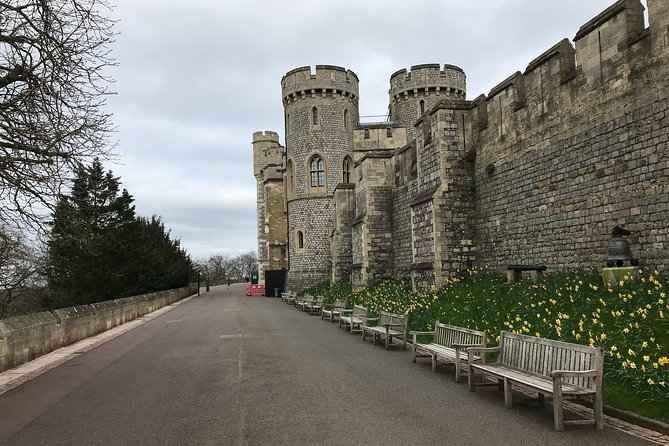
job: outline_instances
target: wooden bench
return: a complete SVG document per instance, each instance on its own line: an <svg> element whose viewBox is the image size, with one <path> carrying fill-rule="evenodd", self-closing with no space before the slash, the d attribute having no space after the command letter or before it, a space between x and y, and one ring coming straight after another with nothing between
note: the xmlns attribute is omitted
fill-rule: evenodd
<svg viewBox="0 0 669 446"><path fill-rule="evenodd" d="M285 291L286 292L282 292L282 301L288 304L295 304L296 293L295 292L291 292Z"/></svg>
<svg viewBox="0 0 669 446"><path fill-rule="evenodd" d="M307 305L309 305L314 302L315 299L316 298L310 295L305 295L302 299L298 298L296 301L296 308L302 311L306 311L307 307Z"/></svg>
<svg viewBox="0 0 669 446"><path fill-rule="evenodd" d="M508 265L507 270L507 283L519 282L522 278L522 271L529 271L534 282L541 282L543 279L543 273L548 268L544 265Z"/></svg>
<svg viewBox="0 0 669 446"><path fill-rule="evenodd" d="M437 363L441 361L455 366L455 381L459 383L462 369L469 373L467 347L486 347L488 334L487 331L480 331L441 323L436 320L434 331L428 332L413 331L409 333L413 336L412 359L415 363L417 357L430 357L432 361L432 372L436 371ZM432 336L432 342L425 344L417 343L417 336ZM483 358L478 355L474 355L473 360L478 361Z"/></svg>
<svg viewBox="0 0 669 446"><path fill-rule="evenodd" d="M595 424L598 429L603 429L602 383L604 356L604 349L501 331L499 347L489 348L469 347L469 390L474 391L473 371L478 371L481 375L497 381L497 385L503 385L506 408L512 407L512 386L538 393L539 404L544 405L544 395L553 395L554 417L555 430L564 430L564 424ZM569 398L593 399L593 420L564 420L562 401ZM474 362L473 354L483 354L487 352L496 352L498 356L497 362L489 364Z"/></svg>
<svg viewBox="0 0 669 446"><path fill-rule="evenodd" d="M354 305L352 309L345 309L341 311L339 319L339 327L343 326L346 331L350 328L351 335L352 334L357 331L361 331L363 323L367 320L367 308L359 305Z"/></svg>
<svg viewBox="0 0 669 446"><path fill-rule="evenodd" d="M345 309L347 303L347 299L338 299L333 303L324 305L321 311L321 318L323 319L327 316L330 323L336 318L339 318L341 311Z"/></svg>
<svg viewBox="0 0 669 446"><path fill-rule="evenodd" d="M377 318L367 318L362 326L362 340L364 341L368 333L373 336L373 344L376 344L376 340L382 336L385 338L385 347L387 351L393 338L401 338L403 342L403 349L406 349L406 341L408 318L408 311L403 314L398 314L381 311ZM370 326L368 322L376 322L375 326Z"/></svg>
<svg viewBox="0 0 669 446"><path fill-rule="evenodd" d="M321 313L324 303L324 297L322 296L318 296L314 301L306 305L306 307L305 311L310 315L317 315Z"/></svg>

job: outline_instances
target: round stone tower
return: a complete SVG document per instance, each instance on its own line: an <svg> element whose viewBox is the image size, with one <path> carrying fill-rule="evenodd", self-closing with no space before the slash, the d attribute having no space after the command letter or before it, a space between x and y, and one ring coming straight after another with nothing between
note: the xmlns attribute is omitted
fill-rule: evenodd
<svg viewBox="0 0 669 446"><path fill-rule="evenodd" d="M415 138L414 125L416 120L440 101L444 99L451 99L466 100L466 79L464 71L459 67L445 64L442 71L440 64L424 64L411 67L410 71L402 69L394 73L390 79L389 101L390 105L390 120L399 123L407 129L407 140L411 141Z"/></svg>
<svg viewBox="0 0 669 446"><path fill-rule="evenodd" d="M352 182L353 168L353 127L358 124L359 111L358 107L359 99L358 77L351 71L337 66L317 65L313 75L310 67L301 67L288 72L281 80L285 120L286 144L286 195L288 218L289 264L288 288L294 290L307 287L330 277L331 259L329 243L334 215L333 193L338 184Z"/></svg>

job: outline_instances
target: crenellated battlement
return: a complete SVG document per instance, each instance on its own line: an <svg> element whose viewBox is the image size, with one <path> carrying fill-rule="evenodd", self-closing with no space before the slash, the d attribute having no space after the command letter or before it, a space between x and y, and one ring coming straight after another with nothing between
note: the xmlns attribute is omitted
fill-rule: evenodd
<svg viewBox="0 0 669 446"><path fill-rule="evenodd" d="M574 38L576 46L576 65L586 77L589 86L596 89L610 74L611 65L620 60L627 51L632 39L644 31L643 5L637 0L620 0L581 27Z"/></svg>
<svg viewBox="0 0 669 446"><path fill-rule="evenodd" d="M457 66L445 64L443 68L438 64L424 64L412 66L410 70L402 69L391 75L390 82L390 89L389 94L392 101L432 94L450 96L456 99L465 99L466 95L466 77L464 71Z"/></svg>
<svg viewBox="0 0 669 446"><path fill-rule="evenodd" d="M317 65L315 69L315 73L312 73L311 67L307 66L302 67L291 70L283 77L281 82L284 105L290 102L309 97L313 98L317 96L337 96L348 97L353 101L357 102L359 97L359 81L357 75L352 71L341 67L329 65Z"/></svg>
<svg viewBox="0 0 669 446"><path fill-rule="evenodd" d="M650 59L666 52L667 40L653 39L652 35L666 29L669 21L669 2L649 2L651 30L645 30L643 19L644 8L639 0L620 0L580 27L574 39L575 48L567 38L562 40L530 62L523 73L517 72L492 88L484 101L477 101L478 116L486 118L487 123L481 129L489 128L497 133L497 137L520 132L527 135L528 127L537 127L544 119L572 116L574 107L581 107L587 104L602 104L623 91L633 89L635 83L642 81L633 74L643 69ZM653 30L653 26L660 27L660 31Z"/></svg>
<svg viewBox="0 0 669 446"><path fill-rule="evenodd" d="M253 143L262 142L274 142L279 143L279 136L277 132L271 131L258 131L253 133Z"/></svg>
<svg viewBox="0 0 669 446"><path fill-rule="evenodd" d="M253 150L254 176L260 181L265 181L269 179L279 177L271 177L269 167L273 167L282 169L284 154L285 149L279 144L279 135L273 131L258 131L253 133Z"/></svg>

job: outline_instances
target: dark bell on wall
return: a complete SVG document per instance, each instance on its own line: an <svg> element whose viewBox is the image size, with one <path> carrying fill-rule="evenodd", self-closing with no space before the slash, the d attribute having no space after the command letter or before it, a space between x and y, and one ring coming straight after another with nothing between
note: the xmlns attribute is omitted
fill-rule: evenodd
<svg viewBox="0 0 669 446"><path fill-rule="evenodd" d="M631 235L630 231L624 229L619 226L613 228L612 237L608 244L607 267L622 267L625 262L629 261L631 266L637 266L639 262L638 259L634 259L628 242L624 237Z"/></svg>

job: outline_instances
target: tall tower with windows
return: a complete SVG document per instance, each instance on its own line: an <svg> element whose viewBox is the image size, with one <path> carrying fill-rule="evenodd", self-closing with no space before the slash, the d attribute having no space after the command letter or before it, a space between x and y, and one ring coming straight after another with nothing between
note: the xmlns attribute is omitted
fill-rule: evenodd
<svg viewBox="0 0 669 446"><path fill-rule="evenodd" d="M400 69L391 76L389 93L390 105L390 120L398 123L407 129L407 141L415 139L414 124L418 119L443 99L451 99L462 100L466 99L466 77L464 71L459 67L447 64L442 67L438 64L413 65L410 70Z"/></svg>
<svg viewBox="0 0 669 446"><path fill-rule="evenodd" d="M358 122L359 113L358 104L359 100L358 77L351 71L337 66L317 65L314 74L309 66L295 69L287 73L281 80L285 120L286 142L286 197L288 222L289 265L288 288L300 289L330 278L331 259L329 242L334 218L334 191L338 184L352 182L353 128Z"/></svg>

